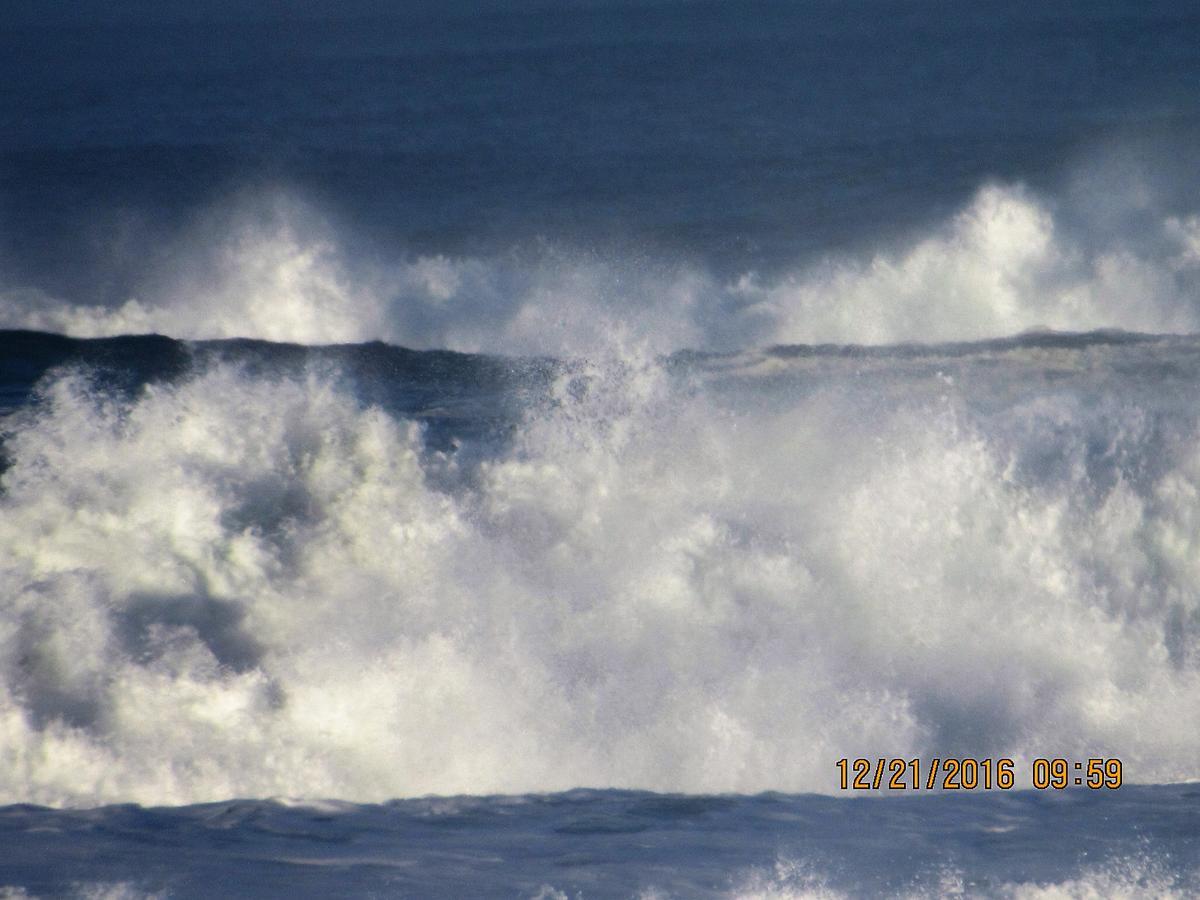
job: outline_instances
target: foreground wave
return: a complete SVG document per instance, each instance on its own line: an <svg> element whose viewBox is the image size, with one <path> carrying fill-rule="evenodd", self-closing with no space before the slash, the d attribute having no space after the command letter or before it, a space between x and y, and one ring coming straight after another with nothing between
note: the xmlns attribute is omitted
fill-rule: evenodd
<svg viewBox="0 0 1200 900"><path fill-rule="evenodd" d="M86 342L30 333L1 334L7 395L0 532L0 797L8 802L181 804L245 796L333 796L361 802L427 794L538 793L591 785L691 792L834 791L834 761L844 756L1012 756L1023 774L1034 756L1121 757L1128 782L1169 782L1198 778L1194 741L1200 729L1200 530L1200 339L1185 337L1036 335L976 345L880 348L786 348L729 356L624 354L554 362L414 352L378 345L312 349L250 342L186 344L155 337Z"/></svg>

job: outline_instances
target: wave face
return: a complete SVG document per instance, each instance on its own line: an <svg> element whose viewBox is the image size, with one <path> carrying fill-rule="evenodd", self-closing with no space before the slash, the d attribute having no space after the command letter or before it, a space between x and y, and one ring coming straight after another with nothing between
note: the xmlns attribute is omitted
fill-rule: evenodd
<svg viewBox="0 0 1200 900"><path fill-rule="evenodd" d="M515 354L574 354L602 352L623 334L661 354L693 347L730 350L771 344L936 342L998 338L1035 328L1083 331L1110 327L1159 334L1200 332L1200 217L1135 197L1136 188L1090 186L1088 202L1044 198L1018 184L983 187L959 213L922 235L870 253L845 254L770 275L748 271L728 279L703 266L635 257L602 257L550 245L496 256L408 256L391 260L356 252L315 209L286 194L264 195L214 212L170 245L162 262L145 264L129 299L109 305L64 299L32 287L0 289L0 325L88 337L155 332L188 339L251 338L312 344L379 340L412 347ZM1110 191L1104 203L1091 197L1091 189Z"/></svg>
<svg viewBox="0 0 1200 900"><path fill-rule="evenodd" d="M158 337L82 342L24 332L2 335L6 398L0 546L0 801L82 805L113 801L178 804L241 796L332 796L356 801L435 794L553 791L582 785L692 792L834 791L834 761L844 756L1014 756L1022 773L1033 756L1120 756L1130 782L1197 779L1195 735L1200 732L1200 578L1196 523L1200 518L1200 342L1193 338L1039 334L987 343L885 348L792 346L754 353L655 357L635 348L561 362L404 351L379 344L321 349L249 342L181 343Z"/></svg>

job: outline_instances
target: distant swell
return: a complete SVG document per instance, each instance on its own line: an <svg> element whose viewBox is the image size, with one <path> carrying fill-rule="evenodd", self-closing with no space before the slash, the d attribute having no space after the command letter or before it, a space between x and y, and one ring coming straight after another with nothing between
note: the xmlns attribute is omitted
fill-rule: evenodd
<svg viewBox="0 0 1200 900"><path fill-rule="evenodd" d="M174 804L237 796L327 796L363 800L431 794L550 791L588 784L697 792L834 791L834 761L843 756L1010 755L1022 766L1033 756L1120 756L1131 782L1199 778L1193 741L1200 728L1200 409L1200 344L1191 338L1043 337L968 346L829 351L800 348L734 356L605 355L553 364L402 351L377 345L318 352L261 343L206 348L153 339L83 346L29 334L6 336L7 385L32 384L32 404L17 396L5 418L0 526L0 802L91 804L113 800Z"/></svg>

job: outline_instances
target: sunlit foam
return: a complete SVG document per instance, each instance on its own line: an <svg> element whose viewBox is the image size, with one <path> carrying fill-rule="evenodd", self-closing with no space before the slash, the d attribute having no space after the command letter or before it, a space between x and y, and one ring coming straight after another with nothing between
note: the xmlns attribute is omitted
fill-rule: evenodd
<svg viewBox="0 0 1200 900"><path fill-rule="evenodd" d="M426 449L420 426L366 406L322 374L272 381L226 365L118 402L71 375L44 384L42 407L10 418L0 532L0 800L75 804L119 800L174 804L235 796L336 797L358 801L427 794L551 791L585 785L688 791L834 791L833 761L844 756L1012 755L1023 773L1031 756L1120 756L1131 780L1195 779L1194 737L1200 727L1196 602L1200 466L1194 409L1181 405L1162 428L1137 405L1107 393L1101 368L1073 389L979 412L963 402L1008 397L1001 366L988 364L969 390L889 362L783 399L752 385L684 389L644 352L569 367L507 445L467 461Z"/></svg>
<svg viewBox="0 0 1200 900"><path fill-rule="evenodd" d="M314 210L282 196L249 211L237 207L189 233L143 274L138 294L112 309L49 296L32 287L0 289L0 325L56 331L79 336L156 332L184 338L250 337L311 344L381 340L414 347L529 354L579 354L609 346L614 332L632 335L659 353L685 348L736 349L780 343L884 343L982 339L1040 328L1075 331L1110 328L1149 332L1191 332L1200 328L1200 219L1167 214L1132 235L1057 223L1053 203L1018 185L983 187L966 208L943 225L898 246L863 256L843 256L768 278L749 272L726 282L701 269L663 262L605 259L560 249L485 258L419 257L388 261L355 253Z"/></svg>

